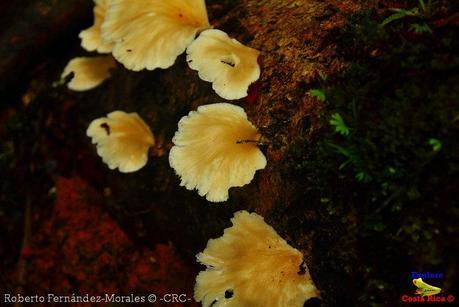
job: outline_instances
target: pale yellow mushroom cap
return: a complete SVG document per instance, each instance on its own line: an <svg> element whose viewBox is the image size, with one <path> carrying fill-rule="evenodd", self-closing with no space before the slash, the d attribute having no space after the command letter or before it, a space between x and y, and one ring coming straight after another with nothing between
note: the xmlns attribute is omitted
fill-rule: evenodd
<svg viewBox="0 0 459 307"><path fill-rule="evenodd" d="M88 51L96 51L100 53L111 53L113 46L113 44L109 42L105 42L102 38L101 33L101 27L105 17L108 6L111 0L94 0L95 4L94 11L94 24L89 28L80 32L79 36L81 39L81 46Z"/></svg>
<svg viewBox="0 0 459 307"><path fill-rule="evenodd" d="M87 135L92 138L92 143L97 144L97 152L110 169L118 168L121 173L135 172L147 164L148 154L149 147L153 146L155 142L154 137L150 129L137 113L128 113L121 111L115 111L108 114L107 117L97 119L92 121L87 130Z"/></svg>
<svg viewBox="0 0 459 307"><path fill-rule="evenodd" d="M255 143L260 139L260 135L255 126L250 123L245 112L241 107L225 103L220 103L202 106L182 118L178 125L178 130L173 139L174 147L170 150L169 161L171 166L181 178L181 185L190 190L197 189L201 196L205 195L208 201L215 202L221 202L228 199L228 190L232 187L239 187L249 183L253 178L257 170L262 169L266 166L266 158ZM244 142L248 140L253 142Z"/></svg>
<svg viewBox="0 0 459 307"><path fill-rule="evenodd" d="M194 39L197 33L210 27L204 0L111 0L102 28L102 34L104 39L115 44L112 52L115 58L128 69L136 71L144 69L153 70L157 68L167 68L173 65L176 59Z"/></svg>
<svg viewBox="0 0 459 307"><path fill-rule="evenodd" d="M200 78L205 81L212 82L214 91L223 98L230 100L238 99L248 96L248 86L260 77L260 68L257 61L260 51L244 46L236 40L230 38L225 32L218 30L212 29L202 32L200 35L187 49L187 61L191 69L197 70Z"/></svg>
<svg viewBox="0 0 459 307"><path fill-rule="evenodd" d="M263 218L257 214L239 210L232 219L233 226L224 230L223 236L217 239L210 239L204 252L197 254L197 260L207 266L207 270L200 272L196 279L194 295L196 301L201 302L203 306L254 307L301 307L307 299L320 295L314 284L304 263L302 253L292 247L276 233L272 227L265 223Z"/></svg>
<svg viewBox="0 0 459 307"><path fill-rule="evenodd" d="M105 80L111 76L110 70L116 67L116 63L112 56L98 56L96 57L78 57L69 61L62 74L61 77L63 79L72 73L74 73L73 77L67 85L68 88L75 91L84 91L92 89L98 86Z"/></svg>

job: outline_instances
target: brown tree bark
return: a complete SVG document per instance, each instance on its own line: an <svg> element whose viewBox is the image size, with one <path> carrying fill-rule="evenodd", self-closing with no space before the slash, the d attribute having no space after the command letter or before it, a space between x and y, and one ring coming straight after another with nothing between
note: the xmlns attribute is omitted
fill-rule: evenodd
<svg viewBox="0 0 459 307"><path fill-rule="evenodd" d="M212 204L197 195L196 191L187 191L179 185L179 179L168 165L167 154L151 159L147 168L129 178L115 174L109 174L113 190L112 205L123 218L124 223L137 226L145 240L170 240L191 259L204 248L207 240L221 235L224 228L230 225L229 219L235 211L243 209L260 213L286 239L305 254L311 273L328 304L349 301L351 293L345 293L342 285L349 283L343 271L344 264L352 251L342 252L340 238L346 230L335 227L332 219L324 214L318 204L302 197L302 191L308 188L303 185L302 180L291 175L291 168L294 163L288 153L295 146L301 146L301 150L308 151L307 144L320 135L319 117L324 115L324 105L308 94L309 90L314 87L320 75L334 75L345 66L329 36L331 30L344 24L347 15L358 7L350 1L253 1L247 0L234 7L222 18L212 21L215 27L223 30L240 41L261 51L262 76L260 80L252 86L249 98L234 102L245 109L250 119L262 132L269 145L264 148L268 161L267 169L258 172L253 182L245 187L231 189L229 202L222 204ZM157 137L167 149L171 147L171 140L181 116L203 104L227 102L214 93L210 84L199 79L196 73L188 68L182 55L172 69L138 73L120 70L107 85L107 90L100 99L105 104L87 120L115 109L139 111L148 118Z"/></svg>
<svg viewBox="0 0 459 307"><path fill-rule="evenodd" d="M49 60L51 56L65 51L75 38L82 23L90 23L91 9L92 5L91 1L80 0L58 1L37 1L5 1L0 4L0 79L0 97L10 97L22 90L17 87L21 84L25 84L24 80L31 78L34 68L45 60Z"/></svg>

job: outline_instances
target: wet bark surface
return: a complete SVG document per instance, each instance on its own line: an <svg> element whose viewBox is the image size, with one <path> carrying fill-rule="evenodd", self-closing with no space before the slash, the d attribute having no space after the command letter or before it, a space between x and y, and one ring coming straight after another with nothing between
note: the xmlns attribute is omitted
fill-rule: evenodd
<svg viewBox="0 0 459 307"><path fill-rule="evenodd" d="M18 95L23 88L19 88L20 84L26 85L25 80L33 78L33 72L36 68L51 60L56 55L61 53L80 31L80 25L91 20L90 10L93 4L89 1L80 0L60 1L30 1L26 4L22 1L6 1L0 4L0 47L0 75L2 79L0 89L1 97L13 94Z"/></svg>

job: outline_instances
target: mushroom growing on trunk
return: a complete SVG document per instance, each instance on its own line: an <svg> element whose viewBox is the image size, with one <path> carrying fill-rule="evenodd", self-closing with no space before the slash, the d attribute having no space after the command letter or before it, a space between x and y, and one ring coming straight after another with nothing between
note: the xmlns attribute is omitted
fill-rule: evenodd
<svg viewBox="0 0 459 307"><path fill-rule="evenodd" d="M90 51L96 51L100 53L111 53L114 44L104 41L101 35L101 27L105 17L108 6L111 0L94 0L95 4L94 11L94 24L89 28L80 32L79 36L81 39L81 45L85 50Z"/></svg>
<svg viewBox="0 0 459 307"><path fill-rule="evenodd" d="M167 68L173 65L177 57L183 53L199 32L210 27L204 0L167 0L111 0L102 28L102 35L105 41L114 42L113 56L128 69L138 71L143 69L152 70L159 68Z"/></svg>
<svg viewBox="0 0 459 307"><path fill-rule="evenodd" d="M128 113L121 111L115 111L110 113L105 117L94 120L91 122L86 132L88 136L92 138L92 142L97 145L97 152L110 169L118 168L121 173L135 172L146 165L148 158L148 149L155 144L154 136L150 129L137 113Z"/></svg>
<svg viewBox="0 0 459 307"><path fill-rule="evenodd" d="M194 298L205 307L211 306L216 307L220 306L283 307L302 307L306 300L320 295L311 278L301 252L290 246L285 240L280 237L272 227L265 223L263 217L246 211L238 211L232 219L233 225L225 230L223 235L219 238L209 240L206 249L197 255L197 260L206 266L207 270L200 272L196 279Z"/></svg>
<svg viewBox="0 0 459 307"><path fill-rule="evenodd" d="M71 90L78 91L83 91L90 90L100 85L100 84L111 76L110 70L116 68L116 63L112 56L99 56L95 57L78 57L71 60L69 62L65 68L61 76L63 80L71 77L70 81L67 83L67 87Z"/></svg>
<svg viewBox="0 0 459 307"><path fill-rule="evenodd" d="M200 78L205 81L212 82L212 86L216 93L223 98L229 100L239 99L248 96L248 86L260 77L260 68L257 61L260 51L247 47L243 45L236 40L230 38L225 32L218 30L212 29L202 32L200 35L187 49L187 61L191 69L197 70Z"/></svg>
<svg viewBox="0 0 459 307"><path fill-rule="evenodd" d="M266 158L257 146L261 136L256 127L248 120L245 112L241 107L226 103L220 103L202 106L182 118L178 125L178 130L173 139L174 147L170 150L169 161L171 166L181 178L181 185L190 190L197 189L199 194L206 197L208 201L215 202L225 201L229 198L228 191L231 187L240 187L251 182L257 170L262 169L266 166Z"/></svg>

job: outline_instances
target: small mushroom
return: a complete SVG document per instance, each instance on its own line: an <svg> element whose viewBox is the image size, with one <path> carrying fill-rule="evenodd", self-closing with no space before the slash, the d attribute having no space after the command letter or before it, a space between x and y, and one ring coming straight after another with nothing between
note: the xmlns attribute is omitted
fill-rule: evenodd
<svg viewBox="0 0 459 307"><path fill-rule="evenodd" d="M233 225L225 230L222 237L209 240L204 251L197 255L197 261L206 266L207 270L200 272L196 279L194 294L195 300L202 303L206 307L230 306L273 307L301 307L307 299L321 296L311 278L307 267L304 263L302 253L292 247L276 233L272 227L265 223L263 217L246 211L238 211L231 220Z"/></svg>
<svg viewBox="0 0 459 307"><path fill-rule="evenodd" d="M250 123L245 112L241 107L226 103L219 103L201 106L195 111L190 112L188 116L184 116L179 122L178 129L173 139L174 147L170 150L169 161L171 166L181 178L181 185L190 190L197 189L199 194L206 197L209 202L220 202L228 200L228 190L232 187L239 187L249 183L253 178L256 171L266 166L266 158L258 147L260 135L256 127Z"/></svg>
<svg viewBox="0 0 459 307"><path fill-rule="evenodd" d="M187 61L191 69L197 70L200 78L205 81L212 82L212 86L215 92L221 97L228 100L239 99L248 96L248 87L260 77L260 68L257 61L260 51L244 46L236 40L229 37L225 32L214 29L203 31L200 35L187 49Z"/></svg>
<svg viewBox="0 0 459 307"><path fill-rule="evenodd" d="M116 67L116 63L112 56L100 56L96 57L78 57L71 60L64 69L60 79L67 79L68 77L72 77L70 81L66 84L68 88L75 91L84 91L92 89L96 87L111 76L110 70Z"/></svg>
<svg viewBox="0 0 459 307"><path fill-rule="evenodd" d="M183 53L199 32L210 27L204 0L124 0L111 0L102 29L102 35L105 40L114 43L113 56L128 69L136 71L144 69L153 70L157 68L167 68L173 65L177 57Z"/></svg>
<svg viewBox="0 0 459 307"><path fill-rule="evenodd" d="M150 129L137 113L128 113L121 111L115 111L110 113L105 117L94 120L91 122L86 132L88 136L92 138L92 143L97 144L97 152L110 169L118 168L120 172L125 173L137 171L146 165L148 158L148 149L155 144L154 137Z"/></svg>
<svg viewBox="0 0 459 307"><path fill-rule="evenodd" d="M95 4L94 11L94 24L89 28L80 32L79 36L81 39L81 45L85 50L90 51L96 51L100 53L109 53L112 51L113 45L112 43L106 42L102 39L101 32L101 27L105 17L108 6L111 0L94 0Z"/></svg>

